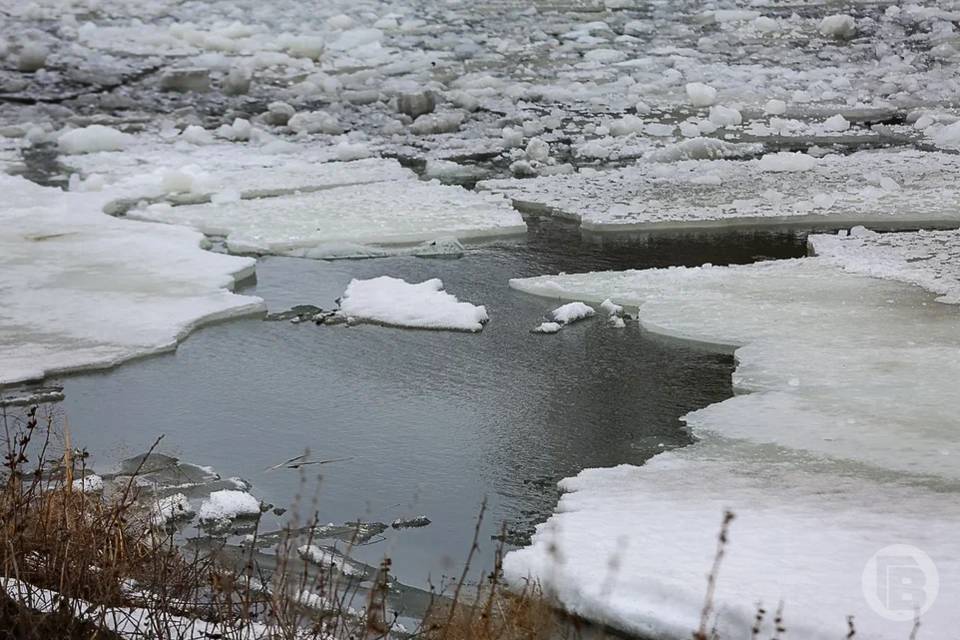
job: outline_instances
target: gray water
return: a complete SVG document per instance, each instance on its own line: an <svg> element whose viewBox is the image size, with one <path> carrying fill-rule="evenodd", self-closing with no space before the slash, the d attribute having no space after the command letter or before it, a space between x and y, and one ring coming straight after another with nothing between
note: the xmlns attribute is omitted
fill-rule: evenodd
<svg viewBox="0 0 960 640"><path fill-rule="evenodd" d="M576 228L532 219L528 238L473 247L460 259L391 258L357 261L321 261L268 257L258 261L257 282L243 291L263 297L273 312L301 303L330 308L351 279L389 275L415 282L438 276L459 299L486 305L492 320L480 334L407 330L367 325L327 327L250 318L206 327L193 334L174 353L138 360L108 371L64 378L65 408L75 442L89 448L99 466L145 450L159 434L165 434L160 450L250 481L255 495L280 506L297 504L304 517L317 508L321 522L382 521L423 514L433 521L424 529L389 530L379 542L357 549L355 557L374 564L388 554L398 579L420 587L460 571L482 500L490 504L480 537L480 564L490 565L497 542L493 539L505 522L510 542L520 544L557 504L556 481L590 467L641 463L662 450L691 442L678 418L686 412L729 397L733 358L655 339L633 322L624 330L611 329L602 320L584 321L550 337L528 333L556 303L509 289L509 278L549 273L688 264L741 262L802 254L802 238L761 234L659 237L638 244L606 246L582 243ZM314 457L348 459L301 470L264 470L308 449ZM287 517L267 513L265 528L280 526Z"/></svg>

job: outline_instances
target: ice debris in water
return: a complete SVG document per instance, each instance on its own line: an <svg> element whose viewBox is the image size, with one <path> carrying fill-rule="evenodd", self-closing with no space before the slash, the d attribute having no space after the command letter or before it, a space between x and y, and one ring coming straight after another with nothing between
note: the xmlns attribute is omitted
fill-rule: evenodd
<svg viewBox="0 0 960 640"><path fill-rule="evenodd" d="M559 332L562 328L562 324L558 322L543 322L532 330L533 333L548 334L553 334Z"/></svg>
<svg viewBox="0 0 960 640"><path fill-rule="evenodd" d="M184 493L176 493L171 495L159 498L155 502L152 506L151 513L151 524L156 527L162 527L175 520L192 517L194 512L190 502ZM211 514L210 509L207 514Z"/></svg>
<svg viewBox="0 0 960 640"><path fill-rule="evenodd" d="M72 490L84 493L94 493L102 491L104 488L104 481L102 477L96 474L89 474L72 482Z"/></svg>
<svg viewBox="0 0 960 640"><path fill-rule="evenodd" d="M582 302L570 302L559 307L553 310L550 315L555 322L565 325L593 316L595 312L593 308Z"/></svg>
<svg viewBox="0 0 960 640"><path fill-rule="evenodd" d="M355 279L350 282L341 299L338 315L356 321L363 321L401 327L429 329L445 329L478 332L489 319L485 306L458 301L457 297L444 291L442 280L434 278L420 283L409 283L401 279L385 276L364 280Z"/></svg>
<svg viewBox="0 0 960 640"><path fill-rule="evenodd" d="M60 149L65 153L72 154L89 153L105 151L118 151L129 145L134 140L132 136L111 127L96 124L85 127L70 130L61 134L57 140Z"/></svg>
<svg viewBox="0 0 960 640"><path fill-rule="evenodd" d="M200 520L206 522L216 522L245 517L258 516L261 512L259 500L246 491L225 489L213 492L201 503L198 513Z"/></svg>

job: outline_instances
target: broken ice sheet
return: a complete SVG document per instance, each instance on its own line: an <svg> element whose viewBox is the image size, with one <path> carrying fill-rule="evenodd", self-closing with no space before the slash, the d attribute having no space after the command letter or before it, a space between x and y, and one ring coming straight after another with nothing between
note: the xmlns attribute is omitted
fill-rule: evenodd
<svg viewBox="0 0 960 640"><path fill-rule="evenodd" d="M520 214L500 195L475 193L459 188L409 177L376 185L344 186L317 192L233 202L177 206L157 205L129 212L129 217L189 226L208 234L225 236L228 249L234 253L274 254L320 258L370 255L371 247L382 252L393 245L400 249L439 238L454 237L462 240L519 234L527 230Z"/></svg>
<svg viewBox="0 0 960 640"><path fill-rule="evenodd" d="M722 511L731 507L736 513L716 595L721 635L749 635L758 600L771 612L782 599L793 633L818 639L842 635L847 615L855 615L858 634L879 638L898 638L909 632L912 620L896 625L880 617L863 598L860 576L870 555L893 543L911 543L932 557L940 573L941 592L921 621L930 634L948 633L960 620L953 603L960 594L960 545L954 533L960 522L960 467L953 463L960 398L953 388L960 373L960 319L954 306L934 303L930 294L917 287L844 272L829 256L732 267L680 268L538 277L511 281L513 288L554 298L638 305L640 321L647 330L689 340L736 347L735 397L686 415L685 420L700 440L688 448L660 455L644 466L588 470L562 484L568 490L553 517L538 529L530 548L509 554L504 568L514 581L531 572L572 611L635 632L685 638L697 625ZM901 263L921 270L925 263Z"/></svg>
<svg viewBox="0 0 960 640"><path fill-rule="evenodd" d="M662 164L640 163L630 167L608 171L582 171L576 174L526 179L489 180L478 183L478 188L509 196L521 209L544 211L579 219L585 229L596 230L677 228L734 224L824 223L833 225L876 224L915 226L922 222L941 225L960 223L960 189L955 178L960 172L960 157L954 154L883 150L814 158L805 154L777 153L746 161L718 160L696 160Z"/></svg>
<svg viewBox="0 0 960 640"><path fill-rule="evenodd" d="M39 378L52 373L110 366L137 356L171 349L188 333L202 322L264 311L261 299L230 293L237 278L253 269L253 260L213 254L200 248L202 236L185 228L114 219L100 212L104 202L96 194L73 194L32 184L21 178L0 175L0 187L8 200L0 213L0 290L3 299L0 316L0 384Z"/></svg>

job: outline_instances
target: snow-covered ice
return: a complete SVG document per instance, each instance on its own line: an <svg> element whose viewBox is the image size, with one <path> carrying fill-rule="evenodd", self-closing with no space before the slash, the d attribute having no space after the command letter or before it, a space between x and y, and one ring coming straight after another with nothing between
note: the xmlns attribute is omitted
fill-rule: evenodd
<svg viewBox="0 0 960 640"><path fill-rule="evenodd" d="M409 283L401 279L385 276L364 280L352 280L342 296L338 314L349 319L401 327L431 329L445 329L478 332L489 319L485 306L458 301L457 297L445 291L441 280L435 278L419 283Z"/></svg>
<svg viewBox="0 0 960 640"><path fill-rule="evenodd" d="M315 192L231 202L175 206L163 204L130 211L129 217L189 226L209 234L226 236L227 248L234 253L278 254L318 258L363 256L392 247L400 249L410 245L451 237L462 240L511 235L524 232L526 227L519 213L502 196L469 192L461 188L417 180L413 175L382 183L375 188L365 185L340 186Z"/></svg>
<svg viewBox="0 0 960 640"><path fill-rule="evenodd" d="M188 498L182 493L177 493L160 498L152 505L150 519L151 524L156 527L162 527L175 520L183 518L188 518L194 515L194 511Z"/></svg>
<svg viewBox="0 0 960 640"><path fill-rule="evenodd" d="M213 492L201 503L198 513L200 520L206 522L214 522L244 517L258 516L260 512L260 501L247 491L225 489Z"/></svg>
<svg viewBox="0 0 960 640"><path fill-rule="evenodd" d="M252 271L253 260L215 254L201 249L202 235L185 228L115 219L102 213L103 195L94 193L65 193L57 189L38 186L22 178L0 175L0 187L6 200L0 211L0 346L0 383L10 383L78 369L108 367L138 356L168 350L200 323L264 311L261 299L230 293L237 278Z"/></svg>
<svg viewBox="0 0 960 640"><path fill-rule="evenodd" d="M506 195L523 209L550 213L579 219L584 229L601 230L713 227L727 225L829 224L836 225L858 224L914 227L920 224L957 225L960 221L960 190L956 176L960 174L960 159L955 154L902 151L862 151L843 156L831 154L818 159L801 153L768 154L757 160L696 160L657 164L640 163L626 168L520 180L510 179L482 181L477 187Z"/></svg>
<svg viewBox="0 0 960 640"><path fill-rule="evenodd" d="M609 298L638 308L642 326L658 333L736 351L735 397L685 416L699 443L657 456L643 466L587 470L562 483L566 491L553 517L536 532L532 546L506 556L505 570L512 581L533 573L569 610L632 632L681 638L697 627L723 509L736 512L717 588L719 627L722 637L749 636L758 601L770 612L783 600L789 633L806 638L833 638L845 634L847 615L854 615L858 636L898 639L910 634L912 611L895 623L880 617L864 597L861 579L869 557L894 543L914 545L932 558L939 573L940 593L922 617L922 628L933 637L948 634L960 621L954 602L960 594L960 545L954 533L960 524L960 471L950 461L956 454L956 422L960 401L952 386L960 373L960 317L955 306L939 304L924 289L843 271L841 264L887 265L882 272L903 271L899 279L928 286L943 268L939 260L911 261L909 252L938 254L939 241L895 239L887 249L880 237L858 233L818 257L731 267L678 268L541 277L511 281L513 288L553 298L599 301ZM867 260L856 254L876 244L879 258ZM926 278L909 270L930 269Z"/></svg>
<svg viewBox="0 0 960 640"><path fill-rule="evenodd" d="M553 310L550 315L555 322L565 325L593 316L595 312L593 308L583 302L575 301L563 305Z"/></svg>

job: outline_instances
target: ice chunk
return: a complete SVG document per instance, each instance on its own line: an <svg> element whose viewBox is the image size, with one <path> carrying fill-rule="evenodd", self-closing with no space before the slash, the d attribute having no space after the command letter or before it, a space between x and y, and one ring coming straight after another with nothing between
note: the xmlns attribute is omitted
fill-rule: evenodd
<svg viewBox="0 0 960 640"><path fill-rule="evenodd" d="M824 121L823 125L825 130L829 131L838 132L847 131L850 127L850 122L841 114L837 114Z"/></svg>
<svg viewBox="0 0 960 640"><path fill-rule="evenodd" d="M613 303L610 298L605 298L600 304L601 310L609 316L619 316L623 314L623 306Z"/></svg>
<svg viewBox="0 0 960 640"><path fill-rule="evenodd" d="M532 330L533 333L552 334L556 333L560 331L563 325L558 322L543 322Z"/></svg>
<svg viewBox="0 0 960 640"><path fill-rule="evenodd" d="M334 115L321 111L314 111L312 112L301 112L294 115L288 119L287 126L292 130L296 132L309 133L315 133L338 134L342 132L342 128Z"/></svg>
<svg viewBox="0 0 960 640"><path fill-rule="evenodd" d="M434 278L415 285L394 277L383 276L372 279L351 281L342 297L338 314L345 318L401 327L435 329L447 329L478 332L489 319L485 307L459 301L455 296L444 291L442 281Z"/></svg>
<svg viewBox="0 0 960 640"><path fill-rule="evenodd" d="M51 373L110 366L131 358L174 348L178 341L203 322L263 311L261 299L230 294L236 278L252 272L253 260L216 254L200 249L202 236L188 229L116 219L100 212L109 195L101 192L67 192L39 186L18 178L0 174L0 189L5 195L5 205L0 211L0 290L4 291L0 321L0 384L38 378Z"/></svg>
<svg viewBox="0 0 960 640"><path fill-rule="evenodd" d="M793 172L808 171L816 166L817 159L801 152L777 152L779 153L765 154L759 161L758 166L761 171L768 172Z"/></svg>
<svg viewBox="0 0 960 640"><path fill-rule="evenodd" d="M73 129L60 135L57 140L60 149L63 153L74 154L121 150L133 141L133 137L113 128L101 125L92 125L82 128Z"/></svg>
<svg viewBox="0 0 960 640"><path fill-rule="evenodd" d="M50 51L46 46L38 42L28 42L22 47L17 60L17 68L23 72L32 73L44 68L46 64Z"/></svg>
<svg viewBox="0 0 960 640"><path fill-rule="evenodd" d="M689 101L693 106L700 107L706 107L714 104L717 94L717 90L711 86L698 82L686 83L685 89Z"/></svg>
<svg viewBox="0 0 960 640"><path fill-rule="evenodd" d="M721 105L710 106L709 117L710 122L717 126L722 127L733 125L739 125L742 121L742 117L740 113L737 109L732 108Z"/></svg>
<svg viewBox="0 0 960 640"><path fill-rule="evenodd" d="M847 39L853 37L856 33L856 21L852 16L843 14L835 14L823 18L819 26L819 30L822 35L839 39Z"/></svg>
<svg viewBox="0 0 960 640"><path fill-rule="evenodd" d="M241 517L252 517L257 516L261 513L259 500L249 493L245 491L227 489L212 492L201 504L198 514L201 521L212 522L235 519Z"/></svg>
<svg viewBox="0 0 960 640"><path fill-rule="evenodd" d="M782 115L786 110L786 104L783 100L775 99L770 99L765 103L764 110L766 114L775 115Z"/></svg>
<svg viewBox="0 0 960 640"><path fill-rule="evenodd" d="M128 217L190 226L212 235L226 235L228 250L238 253L267 253L316 257L348 257L352 254L343 250L349 245L353 246L353 255L365 256L371 246L399 248L445 237L465 239L515 234L526 229L519 213L502 197L419 180L411 173L405 172L398 179L383 183L382 188L374 189L361 185L339 186L315 192L234 202L176 206L156 206L128 212ZM350 167L345 166L332 176L349 183Z"/></svg>
<svg viewBox="0 0 960 640"><path fill-rule="evenodd" d="M102 477L96 474L89 474L72 482L72 490L75 491L85 493L96 493L102 491L104 488L104 481Z"/></svg>
<svg viewBox="0 0 960 640"><path fill-rule="evenodd" d="M331 549L327 549L316 545L301 545L296 552L304 559L323 568L328 568L333 567L341 574L347 576L359 576L365 573L363 568L353 564L342 554Z"/></svg>
<svg viewBox="0 0 960 640"><path fill-rule="evenodd" d="M554 309L550 314L554 321L564 325L572 323L592 316L596 313L593 308L581 302L571 302Z"/></svg>
<svg viewBox="0 0 960 640"><path fill-rule="evenodd" d="M918 223L943 226L960 223L960 189L954 176L960 171L960 158L956 154L885 150L857 152L846 156L829 154L817 159L805 154L769 154L758 160L689 160L665 164L641 163L620 169L525 179L491 180L478 182L478 189L503 193L523 210L551 213L580 220L584 230L609 231L628 229L657 229L735 224L783 224L814 215L841 225L870 224L915 228ZM864 176L870 174L892 178L901 188L892 190L866 181ZM672 160L673 149L651 152L647 158ZM705 189L709 185L723 184L723 189ZM721 143L717 151L731 150Z"/></svg>

